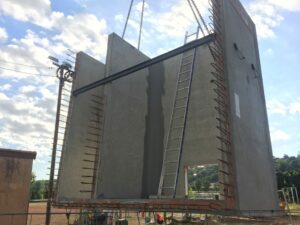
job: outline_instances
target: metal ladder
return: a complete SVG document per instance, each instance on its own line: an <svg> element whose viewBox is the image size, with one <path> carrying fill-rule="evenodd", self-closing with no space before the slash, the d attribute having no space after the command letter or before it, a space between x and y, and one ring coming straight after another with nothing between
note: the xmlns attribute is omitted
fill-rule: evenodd
<svg viewBox="0 0 300 225"><path fill-rule="evenodd" d="M104 97L95 94L91 94L90 101L90 115L89 122L87 128L87 135L84 155L85 155L84 159L83 159L85 166L81 169L85 172L81 175L82 179L81 183L85 186L84 190L80 190L81 193L90 193L92 198L94 198L95 192L97 173L97 169L99 164L100 146L103 134L103 129L104 107Z"/></svg>
<svg viewBox="0 0 300 225"><path fill-rule="evenodd" d="M187 117L189 105L190 94L193 74L193 70L196 52L196 48L182 54L178 76L174 101L171 116L170 124L167 137L165 144L164 151L163 162L159 186L158 195L159 198L175 198L181 157L184 140ZM186 34L184 44L186 44L189 36L187 32ZM198 30L195 37L198 38Z"/></svg>

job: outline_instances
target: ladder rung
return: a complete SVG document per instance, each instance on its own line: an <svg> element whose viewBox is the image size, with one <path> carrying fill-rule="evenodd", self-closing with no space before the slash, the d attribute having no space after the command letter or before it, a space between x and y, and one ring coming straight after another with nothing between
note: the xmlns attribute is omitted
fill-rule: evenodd
<svg viewBox="0 0 300 225"><path fill-rule="evenodd" d="M167 186L169 187L162 187L162 189L174 189L176 187L171 187Z"/></svg>
<svg viewBox="0 0 300 225"><path fill-rule="evenodd" d="M182 74L187 73L193 71L191 70L183 70L185 71L180 71L179 75L180 74Z"/></svg>
<svg viewBox="0 0 300 225"><path fill-rule="evenodd" d="M192 61L190 62L186 62L188 63L181 64L181 67L186 66L193 63Z"/></svg>
<svg viewBox="0 0 300 225"><path fill-rule="evenodd" d="M173 119L177 119L184 118L184 116L180 116L176 117L173 117Z"/></svg>
<svg viewBox="0 0 300 225"><path fill-rule="evenodd" d="M179 148L170 148L165 151L176 151L181 149Z"/></svg>
<svg viewBox="0 0 300 225"><path fill-rule="evenodd" d="M181 88L176 91L178 92L186 89L190 89L187 87L183 88Z"/></svg>
<svg viewBox="0 0 300 225"><path fill-rule="evenodd" d="M191 55L183 56L182 59L185 59L190 57L193 57L195 55L193 54L189 54Z"/></svg>
<svg viewBox="0 0 300 225"><path fill-rule="evenodd" d="M85 193L91 193L93 191L87 190L80 190L80 192Z"/></svg>
<svg viewBox="0 0 300 225"><path fill-rule="evenodd" d="M179 77L180 76L187 73L191 71L192 70L188 70L184 71L182 71L179 73Z"/></svg>
<svg viewBox="0 0 300 225"><path fill-rule="evenodd" d="M187 99L189 97L179 97L181 98L176 98L176 101L183 100L183 99Z"/></svg>
<svg viewBox="0 0 300 225"><path fill-rule="evenodd" d="M186 35L186 37L190 37L197 34L197 32L194 33Z"/></svg>
<svg viewBox="0 0 300 225"><path fill-rule="evenodd" d="M185 127L183 126L180 126L176 127L171 128L173 129L181 129Z"/></svg>
<svg viewBox="0 0 300 225"><path fill-rule="evenodd" d="M179 140L183 138L181 137L177 137L175 138L168 139L171 141L174 140Z"/></svg>
<svg viewBox="0 0 300 225"><path fill-rule="evenodd" d="M94 176L87 175L83 175L80 177L87 178L92 178Z"/></svg>
<svg viewBox="0 0 300 225"><path fill-rule="evenodd" d="M179 79L178 83L182 83L186 81L190 80L189 77L188 79L180 80Z"/></svg>
<svg viewBox="0 0 300 225"><path fill-rule="evenodd" d="M177 107L173 108L175 109L180 109L188 107L186 106L179 106Z"/></svg>
<svg viewBox="0 0 300 225"><path fill-rule="evenodd" d="M178 161L168 161L165 163L173 164L174 163L178 163Z"/></svg>
<svg viewBox="0 0 300 225"><path fill-rule="evenodd" d="M166 173L163 175L168 176L176 175L176 173Z"/></svg>

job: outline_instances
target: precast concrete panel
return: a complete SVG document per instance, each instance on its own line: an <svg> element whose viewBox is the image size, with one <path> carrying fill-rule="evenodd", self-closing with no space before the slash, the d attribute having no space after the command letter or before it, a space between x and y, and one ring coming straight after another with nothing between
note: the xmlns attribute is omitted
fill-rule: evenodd
<svg viewBox="0 0 300 225"><path fill-rule="evenodd" d="M90 145L87 139L89 138L88 131L89 121L92 117L91 112L91 103L92 95L103 96L103 87L99 87L76 97L72 96L71 102L71 110L68 121L69 126L65 138L65 147L63 150L61 161L62 161L59 173L57 196L58 201L72 200L77 199L88 199L92 196L90 192L83 192L81 191L91 190L91 185L83 184L82 182L86 181L82 176L93 176L93 171L84 169L93 167L90 162L83 160L88 158L85 154L87 151L86 146ZM97 80L104 78L105 70L104 64L82 52L78 52L76 59L76 64L75 69L76 75L73 86L73 90ZM88 182L92 182L91 178Z"/></svg>
<svg viewBox="0 0 300 225"><path fill-rule="evenodd" d="M223 0L224 26L224 31L225 55L230 96L231 109L232 141L236 179L237 210L274 210L278 209L278 201L275 175L266 108L262 78L260 66L255 26L238 0Z"/></svg>
<svg viewBox="0 0 300 225"><path fill-rule="evenodd" d="M102 147L100 153L100 161L98 173L97 194L97 199L124 199L141 198L142 190L143 163L144 155L145 121L145 117L147 113L147 78L149 74L148 68L131 75L115 81L105 86L106 104L105 109L104 134ZM121 38L115 34L110 34L108 41L108 45L106 65L106 76L122 70L139 63L149 58Z"/></svg>

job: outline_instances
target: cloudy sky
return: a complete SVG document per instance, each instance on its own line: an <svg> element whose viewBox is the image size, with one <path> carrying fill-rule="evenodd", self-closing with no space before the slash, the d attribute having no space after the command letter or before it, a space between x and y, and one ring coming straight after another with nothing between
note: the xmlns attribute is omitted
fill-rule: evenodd
<svg viewBox="0 0 300 225"><path fill-rule="evenodd" d="M0 147L38 151L38 156L34 163L34 170L39 179L46 178L50 158L56 103L57 80L54 76L56 72L47 58L52 55L62 60L73 60L73 52L84 51L100 60L105 61L107 35L112 32L122 33L125 18L127 14L130 0L50 0L0 0ZM300 44L299 24L300 20L300 0L241 0L257 26L260 50L272 141L274 156L279 157L285 154L296 155L300 152ZM149 56L155 56L181 45L186 30L193 31L195 24L186 0L168 0L164 1L146 0L144 24L145 28L142 37L141 50ZM125 38L133 45L137 45L139 20L141 1L135 0L132 15ZM197 0L200 10L206 14L207 0Z"/></svg>

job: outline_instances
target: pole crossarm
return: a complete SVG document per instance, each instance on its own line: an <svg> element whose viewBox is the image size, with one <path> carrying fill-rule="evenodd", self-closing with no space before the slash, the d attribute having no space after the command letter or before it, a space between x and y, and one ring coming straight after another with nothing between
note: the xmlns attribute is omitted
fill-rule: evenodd
<svg viewBox="0 0 300 225"><path fill-rule="evenodd" d="M73 91L73 95L76 96L86 92L102 85L104 85L113 81L129 75L133 73L141 70L168 59L190 50L209 43L213 41L215 39L215 35L213 33L202 38L189 43L173 50L161 55L149 60L143 62L111 75L95 82L86 85Z"/></svg>

